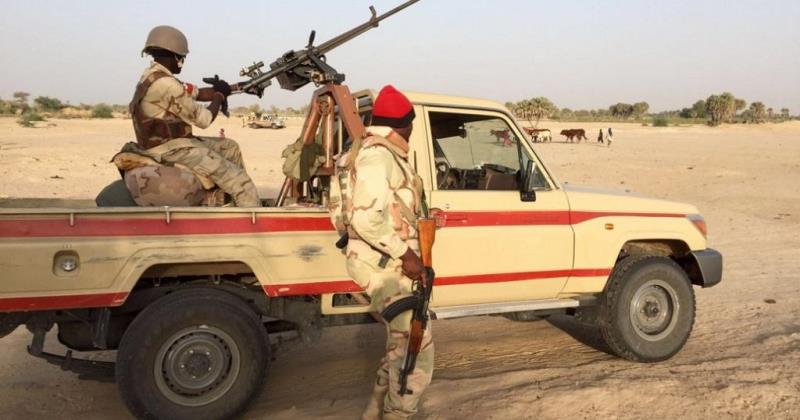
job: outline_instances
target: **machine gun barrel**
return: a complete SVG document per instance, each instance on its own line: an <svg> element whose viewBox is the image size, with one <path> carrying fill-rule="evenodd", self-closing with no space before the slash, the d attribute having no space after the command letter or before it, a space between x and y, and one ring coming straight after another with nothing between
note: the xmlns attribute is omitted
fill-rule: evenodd
<svg viewBox="0 0 800 420"><path fill-rule="evenodd" d="M325 75L324 81L329 80L335 70L324 63L324 54L362 34L373 28L378 27L380 22L418 2L420 0L410 0L381 15L377 15L374 7L370 5L371 16L368 21L317 46L312 45L315 34L312 30L308 45L300 51L290 51L271 64L268 71L262 73L263 61L241 71L242 76L250 76L249 80L232 85L232 93L252 93L261 97L264 89L270 85L272 79L278 78L283 88L293 90L310 81L318 82L310 71L297 71L302 67L317 69L323 68ZM343 80L343 75L335 74L342 77L339 81Z"/></svg>
<svg viewBox="0 0 800 420"><path fill-rule="evenodd" d="M418 2L420 0L410 0L379 16L378 17L373 6L370 6L370 10L372 14L371 18L366 22L319 45L316 49L320 54L324 54L331 50L368 31L373 28L378 27L380 22L405 9Z"/></svg>

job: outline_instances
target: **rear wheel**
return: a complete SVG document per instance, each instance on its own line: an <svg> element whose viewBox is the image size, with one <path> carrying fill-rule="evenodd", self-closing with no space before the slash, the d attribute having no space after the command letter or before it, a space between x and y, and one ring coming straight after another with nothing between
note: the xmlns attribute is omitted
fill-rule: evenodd
<svg viewBox="0 0 800 420"><path fill-rule="evenodd" d="M599 311L599 319L600 329L605 340L613 352L619 356L633 361L646 362L654 362L668 359L677 353L685 344L692 330L695 316L695 297L690 281L684 271L670 258L654 256L637 256L626 258L618 263L612 274L606 289L600 300Z"/></svg>
<svg viewBox="0 0 800 420"><path fill-rule="evenodd" d="M20 318L17 314L9 313L0 313L0 339L14 332L21 322Z"/></svg>
<svg viewBox="0 0 800 420"><path fill-rule="evenodd" d="M169 419L228 418L240 413L262 388L270 356L268 336L258 317L243 301L225 292L212 289L197 289L176 292L159 299L139 314L124 334L117 356L116 376L121 396L133 414L139 418Z"/></svg>

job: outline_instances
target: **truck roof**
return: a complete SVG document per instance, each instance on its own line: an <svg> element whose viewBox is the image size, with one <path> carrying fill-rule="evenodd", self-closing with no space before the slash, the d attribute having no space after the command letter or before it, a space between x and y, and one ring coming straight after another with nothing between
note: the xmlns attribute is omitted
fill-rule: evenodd
<svg viewBox="0 0 800 420"><path fill-rule="evenodd" d="M508 112L505 106L497 102L484 99L423 92L407 91L402 91L414 105L429 105L447 107L462 107L486 109L504 112ZM353 96L358 97L362 97L368 95L374 99L378 92L371 89L354 92Z"/></svg>

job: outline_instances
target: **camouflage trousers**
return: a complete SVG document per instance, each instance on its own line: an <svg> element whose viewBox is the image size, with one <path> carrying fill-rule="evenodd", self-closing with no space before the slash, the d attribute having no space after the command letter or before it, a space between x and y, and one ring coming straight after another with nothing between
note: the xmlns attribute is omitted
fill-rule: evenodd
<svg viewBox="0 0 800 420"><path fill-rule="evenodd" d="M238 207L257 207L261 206L254 183L246 172L241 152L238 145L234 140L225 138L200 138L196 137L188 139L174 139L164 144L148 150L149 154L156 154L155 158L160 161L183 165L200 175L211 179L221 190L232 196Z"/></svg>
<svg viewBox="0 0 800 420"><path fill-rule="evenodd" d="M430 322L426 328L414 371L408 378L408 387L414 393L401 396L399 392L399 376L405 359L412 314L410 310L385 323L387 332L386 353L382 358L377 373L377 378L372 397L378 404L371 403L364 415L364 419L405 419L415 414L422 394L431 381L434 367L434 349ZM347 268L350 275L366 292L373 302L377 303L376 309L380 312L388 305L411 294L412 280L402 275L400 261L394 260L385 268L380 268L371 258L348 251Z"/></svg>

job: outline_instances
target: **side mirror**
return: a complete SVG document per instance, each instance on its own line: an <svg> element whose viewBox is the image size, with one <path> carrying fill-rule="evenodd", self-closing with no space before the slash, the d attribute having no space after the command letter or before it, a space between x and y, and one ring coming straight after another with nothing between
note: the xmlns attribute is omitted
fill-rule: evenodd
<svg viewBox="0 0 800 420"><path fill-rule="evenodd" d="M535 164L533 160L529 160L526 167L522 181L520 192L521 201L526 202L536 202L536 193L534 189L534 176Z"/></svg>

